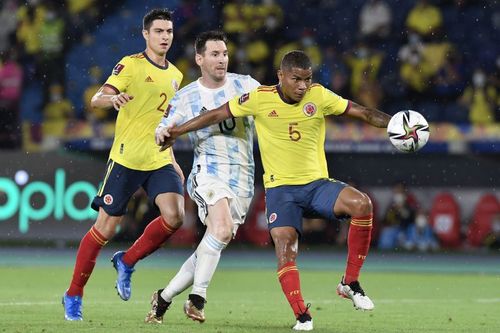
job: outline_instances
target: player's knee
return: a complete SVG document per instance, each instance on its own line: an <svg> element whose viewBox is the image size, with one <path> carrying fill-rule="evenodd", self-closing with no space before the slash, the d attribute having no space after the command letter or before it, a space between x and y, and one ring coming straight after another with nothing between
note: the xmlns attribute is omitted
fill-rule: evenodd
<svg viewBox="0 0 500 333"><path fill-rule="evenodd" d="M214 237L220 241L225 243L229 243L232 238L233 228L233 221L230 219L223 219L214 223L214 227L212 231Z"/></svg>
<svg viewBox="0 0 500 333"><path fill-rule="evenodd" d="M179 210L171 209L172 210L168 210L162 211L162 216L166 223L174 228L178 228L182 225L184 218L184 212L183 210Z"/></svg>
<svg viewBox="0 0 500 333"><path fill-rule="evenodd" d="M354 199L354 205L353 214L350 215L353 216L363 216L367 215L372 214L373 210L373 206L371 200L367 194L363 193L360 193L362 194L358 196Z"/></svg>

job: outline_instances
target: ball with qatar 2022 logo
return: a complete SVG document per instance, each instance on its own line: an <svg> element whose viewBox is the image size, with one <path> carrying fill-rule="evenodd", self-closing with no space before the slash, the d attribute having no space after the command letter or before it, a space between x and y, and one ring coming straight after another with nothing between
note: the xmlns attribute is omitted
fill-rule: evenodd
<svg viewBox="0 0 500 333"><path fill-rule="evenodd" d="M390 141L397 150L407 153L411 152L415 152L422 148L427 143L430 133L429 126L423 115L416 111L410 110L403 110L405 111L400 111L393 116L390 120L387 127L387 131Z"/></svg>

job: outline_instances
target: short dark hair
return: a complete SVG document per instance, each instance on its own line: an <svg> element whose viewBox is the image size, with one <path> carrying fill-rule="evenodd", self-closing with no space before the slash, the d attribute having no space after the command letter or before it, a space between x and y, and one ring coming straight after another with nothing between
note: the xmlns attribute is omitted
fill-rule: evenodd
<svg viewBox="0 0 500 333"><path fill-rule="evenodd" d="M160 19L163 20L172 21L172 12L165 8L163 9L158 9L158 8L152 10L145 15L143 19L143 30L149 30L154 20Z"/></svg>
<svg viewBox="0 0 500 333"><path fill-rule="evenodd" d="M308 55L304 52L300 50L294 50L285 54L282 59L280 67L283 71L284 69L289 70L292 68L308 69L312 67L312 63Z"/></svg>
<svg viewBox="0 0 500 333"><path fill-rule="evenodd" d="M205 52L206 48L206 43L211 40L214 41L222 41L227 44L228 41L226 36L224 32L217 30L212 30L210 31L206 31L201 33L196 37L195 44L195 50L196 54L202 54Z"/></svg>

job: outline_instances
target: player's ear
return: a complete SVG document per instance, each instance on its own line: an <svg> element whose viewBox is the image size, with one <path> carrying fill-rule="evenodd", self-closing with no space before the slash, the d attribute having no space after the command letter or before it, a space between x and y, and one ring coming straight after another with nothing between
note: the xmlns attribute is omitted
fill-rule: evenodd
<svg viewBox="0 0 500 333"><path fill-rule="evenodd" d="M198 66L201 66L203 58L204 57L200 54L196 53L195 56L195 61Z"/></svg>
<svg viewBox="0 0 500 333"><path fill-rule="evenodd" d="M283 73L280 68L279 70L278 68L277 73L278 81L281 83L283 77Z"/></svg>
<svg viewBox="0 0 500 333"><path fill-rule="evenodd" d="M143 28L142 33L144 38L147 42L149 39L149 31L144 29Z"/></svg>

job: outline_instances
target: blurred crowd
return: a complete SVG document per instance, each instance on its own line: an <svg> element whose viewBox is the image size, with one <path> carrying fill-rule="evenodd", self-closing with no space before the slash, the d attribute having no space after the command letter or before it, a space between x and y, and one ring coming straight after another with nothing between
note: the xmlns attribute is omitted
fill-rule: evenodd
<svg viewBox="0 0 500 333"><path fill-rule="evenodd" d="M202 30L220 28L229 35L230 71L248 73L264 84L276 84L276 68L283 54L292 49L304 49L313 60L315 80L343 96L368 106L379 108L391 114L403 109L417 109L431 122L484 125L500 122L500 7L496 1L466 0L417 0L413 1L383 0L350 1L324 0L298 1L264 0L200 1L182 0L175 9L175 41L169 57L185 75L184 85L199 77L198 69L193 60L193 38ZM79 102L67 97L73 78L67 78L67 57L75 45L89 42L107 19L126 9L128 3L114 4L92 0L3 0L0 14L2 25L0 33L0 148L19 148L24 138L24 145L33 145L48 149L59 146L61 138L75 133L81 136L112 136L112 125L116 113L90 109L89 100L105 79L110 69L93 65L86 69L88 85L79 91ZM147 7L141 12L129 11L127 19L139 23ZM42 103L34 105L29 103L37 93ZM141 24L134 24L139 31Z"/></svg>

